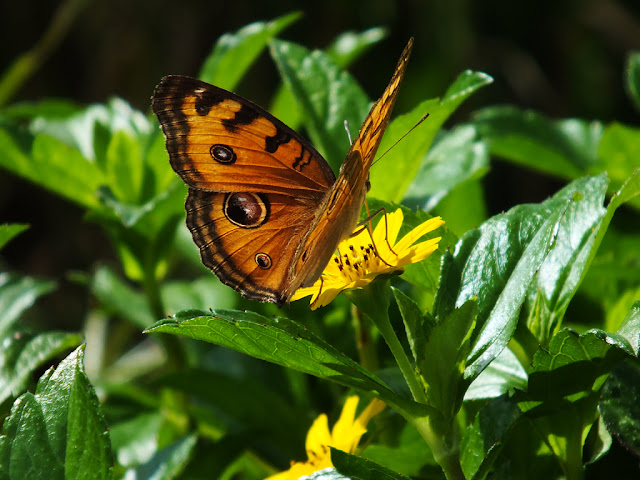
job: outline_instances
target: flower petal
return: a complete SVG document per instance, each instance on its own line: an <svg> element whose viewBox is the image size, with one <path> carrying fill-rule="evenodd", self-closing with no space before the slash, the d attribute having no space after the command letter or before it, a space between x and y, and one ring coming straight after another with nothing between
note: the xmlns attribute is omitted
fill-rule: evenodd
<svg viewBox="0 0 640 480"><path fill-rule="evenodd" d="M406 235L395 245L398 250L404 250L410 246L425 234L438 228L445 223L442 221L441 217L435 217L419 225L413 229Z"/></svg>

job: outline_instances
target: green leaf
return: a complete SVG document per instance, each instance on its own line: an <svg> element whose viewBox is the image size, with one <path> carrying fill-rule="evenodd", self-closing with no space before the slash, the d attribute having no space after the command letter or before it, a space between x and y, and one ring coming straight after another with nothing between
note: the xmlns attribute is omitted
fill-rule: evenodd
<svg viewBox="0 0 640 480"><path fill-rule="evenodd" d="M488 107L476 113L473 123L482 137L489 143L491 153L527 167L566 179L575 179L591 171L599 162L597 151L602 135L602 126L600 122L587 122L575 119L553 121L534 111L523 111L514 107Z"/></svg>
<svg viewBox="0 0 640 480"><path fill-rule="evenodd" d="M612 191L619 188L635 171L640 168L640 129L629 127L617 123L613 123L606 127L602 135L602 139L598 151L601 161L599 168L606 171L610 177L612 183L610 189ZM640 200L635 199L630 202L636 209L640 209Z"/></svg>
<svg viewBox="0 0 640 480"><path fill-rule="evenodd" d="M94 163L90 163L75 149L52 137L41 135L36 136L29 151L22 150L6 130L0 129L0 149L4 152L0 157L0 166L32 182L50 190L83 206L95 207L99 204L93 194L102 180L102 173Z"/></svg>
<svg viewBox="0 0 640 480"><path fill-rule="evenodd" d="M119 464L124 467L134 467L149 461L158 450L158 443L167 420L160 411L154 411L150 413L143 413L123 422L116 423L110 426L110 435L112 446L115 452Z"/></svg>
<svg viewBox="0 0 640 480"><path fill-rule="evenodd" d="M216 428L235 432L241 424L251 431L270 432L267 443L273 447L278 447L292 451L298 447L298 442L306 436L306 422L309 412L294 403L287 394L274 388L267 379L263 382L248 375L237 378L231 373L200 369L191 369L190 371L167 375L163 377L159 383L163 386L182 392L197 399L198 403L215 412L219 419L216 423ZM257 397L260 401L256 402Z"/></svg>
<svg viewBox="0 0 640 480"><path fill-rule="evenodd" d="M360 33L352 32L346 32L340 35L334 40L330 46L325 49L326 54L338 65L342 68L345 68L362 55L373 45L381 40L386 34L386 30L382 28L371 28ZM277 118L296 131L304 119L300 107L296 102L295 98L292 92L285 82L277 91L269 111Z"/></svg>
<svg viewBox="0 0 640 480"><path fill-rule="evenodd" d="M429 329L427 341L428 345L425 349L424 358L417 366L425 387L429 405L433 406L447 418L452 418L459 411L469 380L463 381L463 373L466 366L467 356L469 355L471 334L474 328L477 312L477 298L471 298L462 306L453 310L447 317L437 322Z"/></svg>
<svg viewBox="0 0 640 480"><path fill-rule="evenodd" d="M640 52L631 52L628 56L626 65L625 86L630 99L635 106L636 110L640 110Z"/></svg>
<svg viewBox="0 0 640 480"><path fill-rule="evenodd" d="M636 455L640 455L640 404L638 400L640 393L640 370L637 365L625 362L617 366L604 384L600 399L599 409L608 431L623 443L626 449L633 451Z"/></svg>
<svg viewBox="0 0 640 480"><path fill-rule="evenodd" d="M532 421L538 431L546 436L545 442L557 458L565 472L583 467L578 462L588 433L597 418L597 410L600 390L610 372L627 357L633 354L633 350L623 337L598 330L592 330L581 335L565 328L552 338L548 350L540 350L535 354L529 379L529 387L526 393L516 392L520 407Z"/></svg>
<svg viewBox="0 0 640 480"><path fill-rule="evenodd" d="M637 300L632 306L616 333L624 338L628 341L636 356L640 355L640 300Z"/></svg>
<svg viewBox="0 0 640 480"><path fill-rule="evenodd" d="M602 174L575 191L577 201L571 203L564 213L557 225L557 231L553 248L541 265L531 285L524 311L527 326L539 344L547 345L550 339L559 329L569 303L575 294L589 264L595 244L596 233L607 211L603 206L608 183L607 178Z"/></svg>
<svg viewBox="0 0 640 480"><path fill-rule="evenodd" d="M301 46L288 42L272 40L270 52L277 65L284 82L295 96L304 113L304 122L313 144L325 157L334 170L337 171L349 149L349 141L344 129L344 122L347 121L351 128L359 128L368 112L370 102L361 87L326 54L317 50L312 52Z"/></svg>
<svg viewBox="0 0 640 480"><path fill-rule="evenodd" d="M19 318L26 309L30 308L39 297L52 291L55 287L55 283L51 281L36 280L30 277L19 277L5 272L0 274L0 311L2 314L0 317L0 337L4 337L8 331Z"/></svg>
<svg viewBox="0 0 640 480"><path fill-rule="evenodd" d="M416 476L427 467L439 468L436 463L431 452L424 439L418 432L414 426L406 423L398 437L397 442L392 445L384 444L368 444L365 449L361 452L361 456L395 471L408 476Z"/></svg>
<svg viewBox="0 0 640 480"><path fill-rule="evenodd" d="M189 435L158 451L148 462L133 469L128 470L125 475L127 479L136 480L150 479L159 480L170 480L179 477L193 454L197 439L197 435Z"/></svg>
<svg viewBox="0 0 640 480"><path fill-rule="evenodd" d="M23 224L15 223L13 224L6 224L0 225L0 249L2 248L12 239L29 228L29 224Z"/></svg>
<svg viewBox="0 0 640 480"><path fill-rule="evenodd" d="M67 116L51 115L53 116L38 115L31 119L30 130L36 137L41 135L55 138L81 154L87 163L97 165L102 170L107 147L112 136L119 131L125 132L135 138L145 138L152 133L151 125L148 119L142 112L135 110L124 100L118 98L114 98L103 104L95 104L78 110ZM74 164L66 166L77 166Z"/></svg>
<svg viewBox="0 0 640 480"><path fill-rule="evenodd" d="M144 164L142 161L142 146L139 139L131 135L124 131L117 131L111 138L106 150L106 155L105 159L106 165L106 182L114 192L116 197L125 203L136 204L142 200L141 197L144 172Z"/></svg>
<svg viewBox="0 0 640 480"><path fill-rule="evenodd" d="M427 211L431 210L450 192L457 186L464 182L481 178L488 170L489 156L488 149L485 143L478 140L477 133L473 126L465 125L443 133L436 139L421 165L406 193L403 203L412 206L416 205Z"/></svg>
<svg viewBox="0 0 640 480"><path fill-rule="evenodd" d="M351 31L342 33L324 50L340 67L345 68L361 56L374 45L378 43L387 36L387 29L379 27L374 27L361 32L355 32Z"/></svg>
<svg viewBox="0 0 640 480"><path fill-rule="evenodd" d="M416 363L423 361L425 352L425 342L429 335L425 327L425 319L418 305L408 296L396 288L392 288L393 293L404 323L408 341Z"/></svg>
<svg viewBox="0 0 640 480"><path fill-rule="evenodd" d="M243 27L235 33L228 33L220 36L213 50L205 61L199 74L199 78L207 82L228 90L233 90L239 81L265 47L271 38L301 17L300 12L294 12L275 19L269 22L256 22Z"/></svg>
<svg viewBox="0 0 640 480"><path fill-rule="evenodd" d="M392 392L380 379L303 327L288 319L265 317L249 311L236 311L214 310L211 315L195 311L180 312L174 316L175 320L162 320L146 331L176 334L221 345L246 354L325 379L365 392L372 392L386 403L401 411L408 412L424 411L425 408Z"/></svg>
<svg viewBox="0 0 640 480"><path fill-rule="evenodd" d="M0 463L6 478L65 478L110 479L112 461L110 445L106 427L96 395L84 372L82 364L84 347L80 347L62 361L55 371L51 369L41 377L35 395L28 393L16 400L9 417L5 421L0 444Z"/></svg>
<svg viewBox="0 0 640 480"><path fill-rule="evenodd" d="M492 400L479 411L473 423L465 431L461 443L461 463L462 469L467 479L480 480L485 478L503 447L507 434L522 414L514 401L506 396L502 396Z"/></svg>
<svg viewBox="0 0 640 480"><path fill-rule="evenodd" d="M528 377L527 373L518 359L509 348L505 348L496 358L471 384L465 394L464 399L465 401L490 399L495 398L515 389L526 390L528 383Z"/></svg>
<svg viewBox="0 0 640 480"><path fill-rule="evenodd" d="M335 448L331 447L331 460L338 472L354 480L410 480L409 478L364 458L351 455Z"/></svg>
<svg viewBox="0 0 640 480"><path fill-rule="evenodd" d="M467 232L456 245L454 253L445 255L443 265L441 285L433 308L437 319L446 318L455 306L461 305L474 296L478 296L478 320L472 339L472 348L465 371L465 378L471 381L504 349L514 333L521 307L525 299L528 288L556 241L560 225L567 213L602 183L602 178L587 178L572 183L550 199L538 205L520 205L503 214L498 215L490 219L477 229Z"/></svg>
<svg viewBox="0 0 640 480"><path fill-rule="evenodd" d="M530 402L522 405L526 411L537 406L538 402L543 402L542 408L557 408L564 404L563 399L574 402L599 390L611 370L628 355L634 356L632 348L624 338L614 334L609 334L600 330L592 330L580 335L569 329L564 329L553 337L547 350L540 349L534 357L529 379L529 386L526 397Z"/></svg>
<svg viewBox="0 0 640 480"><path fill-rule="evenodd" d="M63 459L57 458L49 443L46 421L40 403L33 394L27 393L22 396L14 403L9 416L5 419L2 436L0 436L0 478L5 479L44 478L55 480L64 478L64 470Z"/></svg>
<svg viewBox="0 0 640 480"><path fill-rule="evenodd" d="M127 320L132 324L144 329L153 323L154 318L151 312L145 296L128 285L111 270L107 266L102 266L95 271L90 282L90 287L93 294L106 309L112 313L118 315Z"/></svg>
<svg viewBox="0 0 640 480"><path fill-rule="evenodd" d="M19 336L12 336L5 339L0 347L0 404L11 397L15 397L25 389L33 374L37 369L61 353L80 344L82 340L82 335L78 334L62 332L45 332L32 337L24 333Z"/></svg>
<svg viewBox="0 0 640 480"><path fill-rule="evenodd" d="M371 196L385 200L399 202L404 198L407 191L424 163L431 163L434 159L425 159L426 154L430 147L436 134L442 125L464 100L480 88L491 83L492 78L481 72L466 71L460 74L441 99L434 99L423 101L409 112L394 119L388 127L379 149L380 153L387 151L389 147L406 133L428 112L429 116L409 137L398 144L387 154L377 168L371 168ZM410 66L407 71L407 75L411 75Z"/></svg>

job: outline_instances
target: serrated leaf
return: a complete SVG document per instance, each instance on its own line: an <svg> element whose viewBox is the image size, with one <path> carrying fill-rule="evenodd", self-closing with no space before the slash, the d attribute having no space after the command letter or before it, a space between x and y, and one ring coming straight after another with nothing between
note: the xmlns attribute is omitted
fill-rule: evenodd
<svg viewBox="0 0 640 480"><path fill-rule="evenodd" d="M637 365L624 362L615 368L605 383L600 398L599 409L608 431L615 436L624 444L625 448L632 450L636 455L640 454L640 404L638 400L640 393L640 370Z"/></svg>
<svg viewBox="0 0 640 480"><path fill-rule="evenodd" d="M263 50L271 39L288 26L298 20L302 16L298 11L282 16L268 22L256 22L245 26L236 32L225 34L219 37L211 53L205 61L199 74L199 78L207 82L228 90L233 90L244 74Z"/></svg>
<svg viewBox="0 0 640 480"><path fill-rule="evenodd" d="M40 403L32 393L26 393L15 402L8 417L4 420L3 434L0 438L0 478L9 480L31 478L46 478L55 480L64 478L64 467L62 459L58 458L48 442L48 435L46 423Z"/></svg>
<svg viewBox="0 0 640 480"><path fill-rule="evenodd" d="M426 154L429 149L436 134L442 125L464 100L480 88L491 83L492 78L481 72L466 71L459 75L441 99L424 100L409 112L399 116L390 123L384 136L379 149L380 153L387 151L389 147L411 129L427 112L430 116L406 139L395 146L370 173L371 179L371 196L384 200L399 202L404 198L407 191L420 169ZM411 75L411 69L409 65L406 75ZM394 168L384 168L390 165Z"/></svg>
<svg viewBox="0 0 640 480"><path fill-rule="evenodd" d="M270 50L284 81L302 107L305 125L313 144L325 157L336 173L349 149L349 141L344 129L344 122L347 121L351 129L359 129L369 109L369 100L361 87L326 54L318 50L311 52L305 48L294 43L277 40L272 40Z"/></svg>
<svg viewBox="0 0 640 480"><path fill-rule="evenodd" d="M595 329L580 335L569 329L564 329L553 337L547 350L540 349L534 357L529 377L528 398L536 402L543 401L550 405L554 401L564 398L570 401L575 401L598 390L602 385L611 369L628 355L634 355L633 351L624 338Z"/></svg>
<svg viewBox="0 0 640 480"><path fill-rule="evenodd" d="M12 239L29 228L29 224L23 224L15 223L13 224L6 224L0 225L0 250Z"/></svg>
<svg viewBox="0 0 640 480"><path fill-rule="evenodd" d="M421 406L392 392L380 379L303 327L288 319L265 317L249 311L236 311L214 310L211 315L200 312L190 311L176 314L175 318L180 320L162 320L146 331L176 334L221 345L246 354L366 392L373 392L389 405L403 412L425 411L426 407Z"/></svg>
<svg viewBox="0 0 640 480"><path fill-rule="evenodd" d="M4 337L6 333L20 317L24 311L33 305L37 298L50 292L55 288L55 283L51 281L38 280L30 277L19 277L5 272L0 274L0 311L2 314L0 317L0 337Z"/></svg>
<svg viewBox="0 0 640 480"><path fill-rule="evenodd" d="M9 478L69 478L110 479L112 462L110 445L106 425L102 416L97 398L83 370L83 347L79 347L63 361L55 370L51 369L41 377L35 395L28 393L16 400L11 414L5 422L0 452L0 463Z"/></svg>
<svg viewBox="0 0 640 480"><path fill-rule="evenodd" d="M409 478L364 458L355 456L331 447L331 459L337 471L342 474L347 476L347 478L355 480L410 480Z"/></svg>
<svg viewBox="0 0 640 480"><path fill-rule="evenodd" d="M26 388L27 384L35 370L64 351L79 345L82 340L82 335L78 334L62 332L46 332L30 337L24 334L5 339L0 348L0 404L11 397L15 397Z"/></svg>

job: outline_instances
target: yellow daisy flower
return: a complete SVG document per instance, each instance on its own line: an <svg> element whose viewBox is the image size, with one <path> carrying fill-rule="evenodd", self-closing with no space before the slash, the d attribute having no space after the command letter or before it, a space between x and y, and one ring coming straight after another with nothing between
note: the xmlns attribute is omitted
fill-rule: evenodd
<svg viewBox="0 0 640 480"><path fill-rule="evenodd" d="M404 266L424 260L436 250L441 237L430 239L414 245L423 235L436 229L445 223L440 217L435 217L419 225L396 243L403 220L403 210L399 209L379 221L372 234L366 228L358 227L356 235L340 242L337 252L313 286L298 289L292 297L292 301L311 295L311 308L315 309L328 304L343 290L367 286L378 275L402 271Z"/></svg>
<svg viewBox="0 0 640 480"><path fill-rule="evenodd" d="M385 404L381 401L375 398L356 419L355 414L359 400L358 396L349 396L346 401L340 416L332 431L329 431L327 414L321 414L314 422L308 432L305 445L308 457L307 462L292 462L289 470L270 476L265 480L296 480L305 475L309 475L319 470L332 467L330 451L331 447L353 454L363 434L367 431L366 427L371 418L384 410Z"/></svg>

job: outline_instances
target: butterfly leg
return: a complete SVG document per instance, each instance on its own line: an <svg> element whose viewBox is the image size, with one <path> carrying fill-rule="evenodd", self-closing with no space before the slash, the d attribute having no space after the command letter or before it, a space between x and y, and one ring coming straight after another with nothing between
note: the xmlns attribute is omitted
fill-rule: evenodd
<svg viewBox="0 0 640 480"><path fill-rule="evenodd" d="M381 213L384 213L383 218L385 229L385 240L390 251L395 255L397 255L388 240L388 226L386 213L387 213L385 208L381 207L372 214L369 214L368 205L365 200L365 205L367 209L368 216L359 223L363 228L357 230L352 233L351 237L358 235L365 229L367 230L371 239L372 243L371 245L375 253L381 261L391 268L394 265L389 264L380 254L372 235L372 219Z"/></svg>

